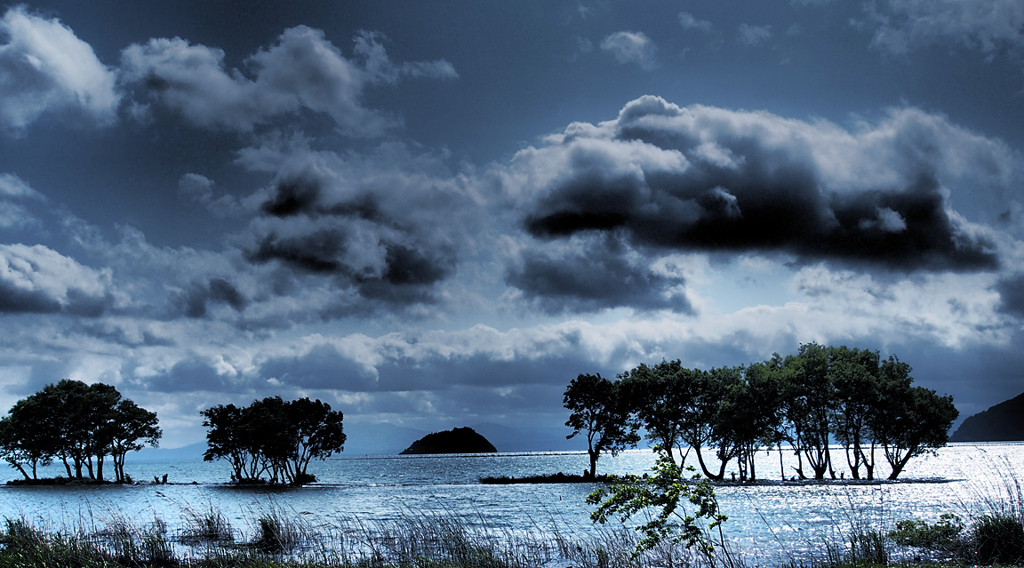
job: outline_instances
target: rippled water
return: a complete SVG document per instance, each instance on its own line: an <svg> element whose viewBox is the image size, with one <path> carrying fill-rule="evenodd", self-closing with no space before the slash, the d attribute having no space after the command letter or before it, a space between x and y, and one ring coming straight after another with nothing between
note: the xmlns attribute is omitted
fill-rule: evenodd
<svg viewBox="0 0 1024 568"><path fill-rule="evenodd" d="M392 520L414 515L461 514L469 526L542 536L556 530L567 536L586 536L594 530L584 498L595 487L589 484L483 485L477 481L482 476L520 476L564 472L579 473L588 465L585 453L555 454L550 453L455 456L350 456L311 465L320 482L311 486L288 489L239 489L223 483L230 475L224 463L184 462L128 462L127 472L136 480L149 480L167 473L170 484L90 487L0 487L0 517L24 517L40 526L54 528L99 527L112 518L123 518L142 525L158 517L176 529L187 510L220 509L238 530L251 530L252 520L271 508L304 515L321 523L336 525ZM948 511L965 516L980 513L993 502L1007 497L1007 485L1024 478L1024 444L956 444L912 461L897 483L860 485L844 482L821 484L781 484L778 452L765 452L759 456L758 477L771 483L754 486L722 486L717 489L721 508L730 518L725 525L726 536L748 555L767 560L793 555L798 558L821 551L823 539L838 542L856 525L864 524L888 530L901 518L933 520ZM599 460L600 473L644 473L654 463L651 451L637 450ZM784 453L786 475L792 475L790 457ZM20 477L14 470L8 470L0 480ZM63 470L51 468L42 475L58 475Z"/></svg>

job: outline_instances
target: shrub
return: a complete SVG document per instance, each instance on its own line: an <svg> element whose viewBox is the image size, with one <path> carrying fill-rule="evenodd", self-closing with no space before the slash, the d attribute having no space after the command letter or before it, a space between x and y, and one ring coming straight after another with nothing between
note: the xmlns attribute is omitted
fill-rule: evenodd
<svg viewBox="0 0 1024 568"><path fill-rule="evenodd" d="M899 545L949 552L955 550L960 544L960 536L964 529L961 518L953 514L947 513L941 516L939 522L932 525L920 520L901 520L896 523L896 529L888 533L888 537Z"/></svg>
<svg viewBox="0 0 1024 568"><path fill-rule="evenodd" d="M867 531L855 533L850 539L851 548L850 553L850 560L854 563L862 563L879 565L884 566L888 565L889 555L885 545L885 540L882 534L877 531L871 530Z"/></svg>
<svg viewBox="0 0 1024 568"><path fill-rule="evenodd" d="M257 520L257 537L253 545L258 551L274 554L291 553L302 541L301 531L295 524L275 514L269 514L261 517Z"/></svg>
<svg viewBox="0 0 1024 568"><path fill-rule="evenodd" d="M233 531L230 523L220 511L216 511L211 507L208 511L201 514L193 510L185 510L185 526L180 530L179 539L185 543L211 543L232 542L234 538Z"/></svg>
<svg viewBox="0 0 1024 568"><path fill-rule="evenodd" d="M1003 514L983 515L973 526L972 539L976 561L987 564L1015 564L1024 559L1024 525L1019 518Z"/></svg>

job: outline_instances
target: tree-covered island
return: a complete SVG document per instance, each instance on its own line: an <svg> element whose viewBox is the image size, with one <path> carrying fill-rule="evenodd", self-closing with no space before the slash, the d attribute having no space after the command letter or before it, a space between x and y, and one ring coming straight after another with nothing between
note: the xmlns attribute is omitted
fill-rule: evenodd
<svg viewBox="0 0 1024 568"><path fill-rule="evenodd" d="M845 477L845 472L837 472L844 460L853 479L873 480L879 452L892 469L888 479L895 481L911 459L947 444L950 427L959 415L950 396L938 396L934 390L912 385L911 367L893 355L883 360L876 351L845 347L827 347L813 343L801 345L797 354L742 366L704 370L685 368L678 359L650 366L642 364L618 376L615 382L597 375L581 374L570 382L564 394L564 405L571 413L566 425L574 430L568 437L586 435L590 460L589 478L595 477L598 456L635 446L641 433L681 468L691 451L706 479L724 481L728 467L735 465L741 482L756 482L755 453L767 448L778 448L781 462L784 443L798 459L791 473L781 472L782 478L823 480ZM841 453L834 452L833 441L842 447Z"/></svg>
<svg viewBox="0 0 1024 568"><path fill-rule="evenodd" d="M58 461L64 465L69 480L103 482L105 459L110 456L113 466L115 483L132 482L124 470L127 453L141 449L147 445L156 446L162 434L155 414L122 397L115 387L99 383L88 385L80 381L65 379L19 401L11 408L7 416L0 418L0 456L23 475L25 481L56 481L38 479L38 468Z"/></svg>
<svg viewBox="0 0 1024 568"><path fill-rule="evenodd" d="M307 471L311 460L323 460L342 450L346 439L343 429L343 412L332 410L329 404L307 398L287 402L276 396L253 401L249 406L218 405L201 412L204 419L203 425L208 428L207 438L208 448L204 455L204 461L227 460L232 469L231 481L240 484L268 482L300 485L315 481L317 477Z"/></svg>

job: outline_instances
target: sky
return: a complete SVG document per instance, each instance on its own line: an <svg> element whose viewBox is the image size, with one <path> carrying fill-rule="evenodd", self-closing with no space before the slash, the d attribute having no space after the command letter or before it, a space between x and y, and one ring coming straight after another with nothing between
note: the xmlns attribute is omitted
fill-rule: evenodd
<svg viewBox="0 0 1024 568"><path fill-rule="evenodd" d="M163 2L51 0L0 7L0 409L62 378L110 384L158 416L170 449L204 440L200 410L270 396L319 398L344 413L349 440L388 427L433 431L483 423L568 434L561 393L578 373L615 376L639 364L678 359L695 368L750 364L813 342L876 350L911 364L916 384L953 396L962 418L1024 392L1024 2L1020 0L745 0L713 3L682 0L373 1L183 0Z"/></svg>

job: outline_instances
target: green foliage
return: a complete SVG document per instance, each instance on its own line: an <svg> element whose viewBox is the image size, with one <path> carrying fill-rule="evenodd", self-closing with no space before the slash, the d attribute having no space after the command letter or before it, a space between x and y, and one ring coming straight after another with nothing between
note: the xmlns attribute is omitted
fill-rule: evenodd
<svg viewBox="0 0 1024 568"><path fill-rule="evenodd" d="M714 557L716 542L710 531L717 530L719 534L718 544L724 548L720 526L728 518L719 511L717 500L712 485L695 473L685 478L682 468L660 447L655 447L658 458L651 475L643 477L635 475L616 477L608 487L596 490L587 497L587 503L599 506L590 516L595 523L605 524L612 516L619 516L623 523L641 513L652 513L647 522L635 528L644 538L636 545L636 554L651 549L666 541L684 544L687 549L696 549L709 560ZM694 468L686 468L692 473Z"/></svg>
<svg viewBox="0 0 1024 568"><path fill-rule="evenodd" d="M888 565L889 561L889 554L885 542L885 538L880 532L873 530L868 530L855 533L850 538L850 561L854 563L870 564L884 566Z"/></svg>
<svg viewBox="0 0 1024 568"><path fill-rule="evenodd" d="M898 520L895 528L886 535L898 545L942 551L951 551L959 547L960 537L965 528L961 518L951 513L941 515L939 522L932 524L918 520Z"/></svg>
<svg viewBox="0 0 1024 568"><path fill-rule="evenodd" d="M6 417L0 419L0 456L23 474L26 479L36 479L37 467L59 459L64 464L68 477L102 480L105 457L112 457L116 482L128 482L124 468L126 453L142 449L146 445L156 445L163 432L157 427L157 416L125 398L112 386L101 384L87 385L81 381L63 380L15 403Z"/></svg>
<svg viewBox="0 0 1024 568"><path fill-rule="evenodd" d="M972 528L971 538L976 561L986 564L999 564L1016 565L1024 560L1024 526L1020 518L1003 514L994 514L981 516L975 523Z"/></svg>
<svg viewBox="0 0 1024 568"><path fill-rule="evenodd" d="M226 459L232 467L232 480L241 483L259 483L265 473L271 483L285 482L296 485L315 481L315 476L306 471L312 459L324 460L342 449L347 436L343 432L343 413L332 410L329 404L304 398L285 403L280 397L268 397L243 408L232 405L218 405L201 412L207 432L208 448L204 454L204 460Z"/></svg>
<svg viewBox="0 0 1024 568"><path fill-rule="evenodd" d="M258 519L258 531L254 546L259 550L266 553L279 554L293 551L301 541L300 531L291 523L277 515L265 515Z"/></svg>
<svg viewBox="0 0 1024 568"><path fill-rule="evenodd" d="M185 543L231 543L234 539L234 532L230 522L221 512L211 508L202 513L192 510L186 510L184 527L180 530L179 540Z"/></svg>
<svg viewBox="0 0 1024 568"><path fill-rule="evenodd" d="M704 476L713 481L722 481L731 462L737 464L740 481L756 481L753 456L763 447L779 447L786 441L799 459L794 472L802 479L838 478L831 443L841 442L852 477L874 479L876 449L880 449L891 468L890 479L896 479L911 458L934 451L948 442L948 431L958 414L950 396L938 396L934 391L912 385L911 367L894 356L882 361L877 351L803 343L797 354L783 357L775 353L771 359L744 367L723 367L706 370L684 368L678 359L651 366L642 364L620 375L616 383L595 375L579 375L566 390L564 404L572 413L567 425L575 429L570 437L587 431L593 473L598 455L606 449L613 452L636 443L640 430L682 467L691 450L696 456ZM709 467L702 450L708 447L716 448L717 468Z"/></svg>
<svg viewBox="0 0 1024 568"><path fill-rule="evenodd" d="M582 432L587 438L590 463L588 475L593 479L596 474L596 464L601 453L607 452L613 455L619 451L636 443L639 439L634 429L630 428L628 422L628 409L625 404L625 397L620 396L618 385L598 375L580 374L577 378L572 380L564 393L563 404L571 413L566 423L574 431L566 437L570 439Z"/></svg>

